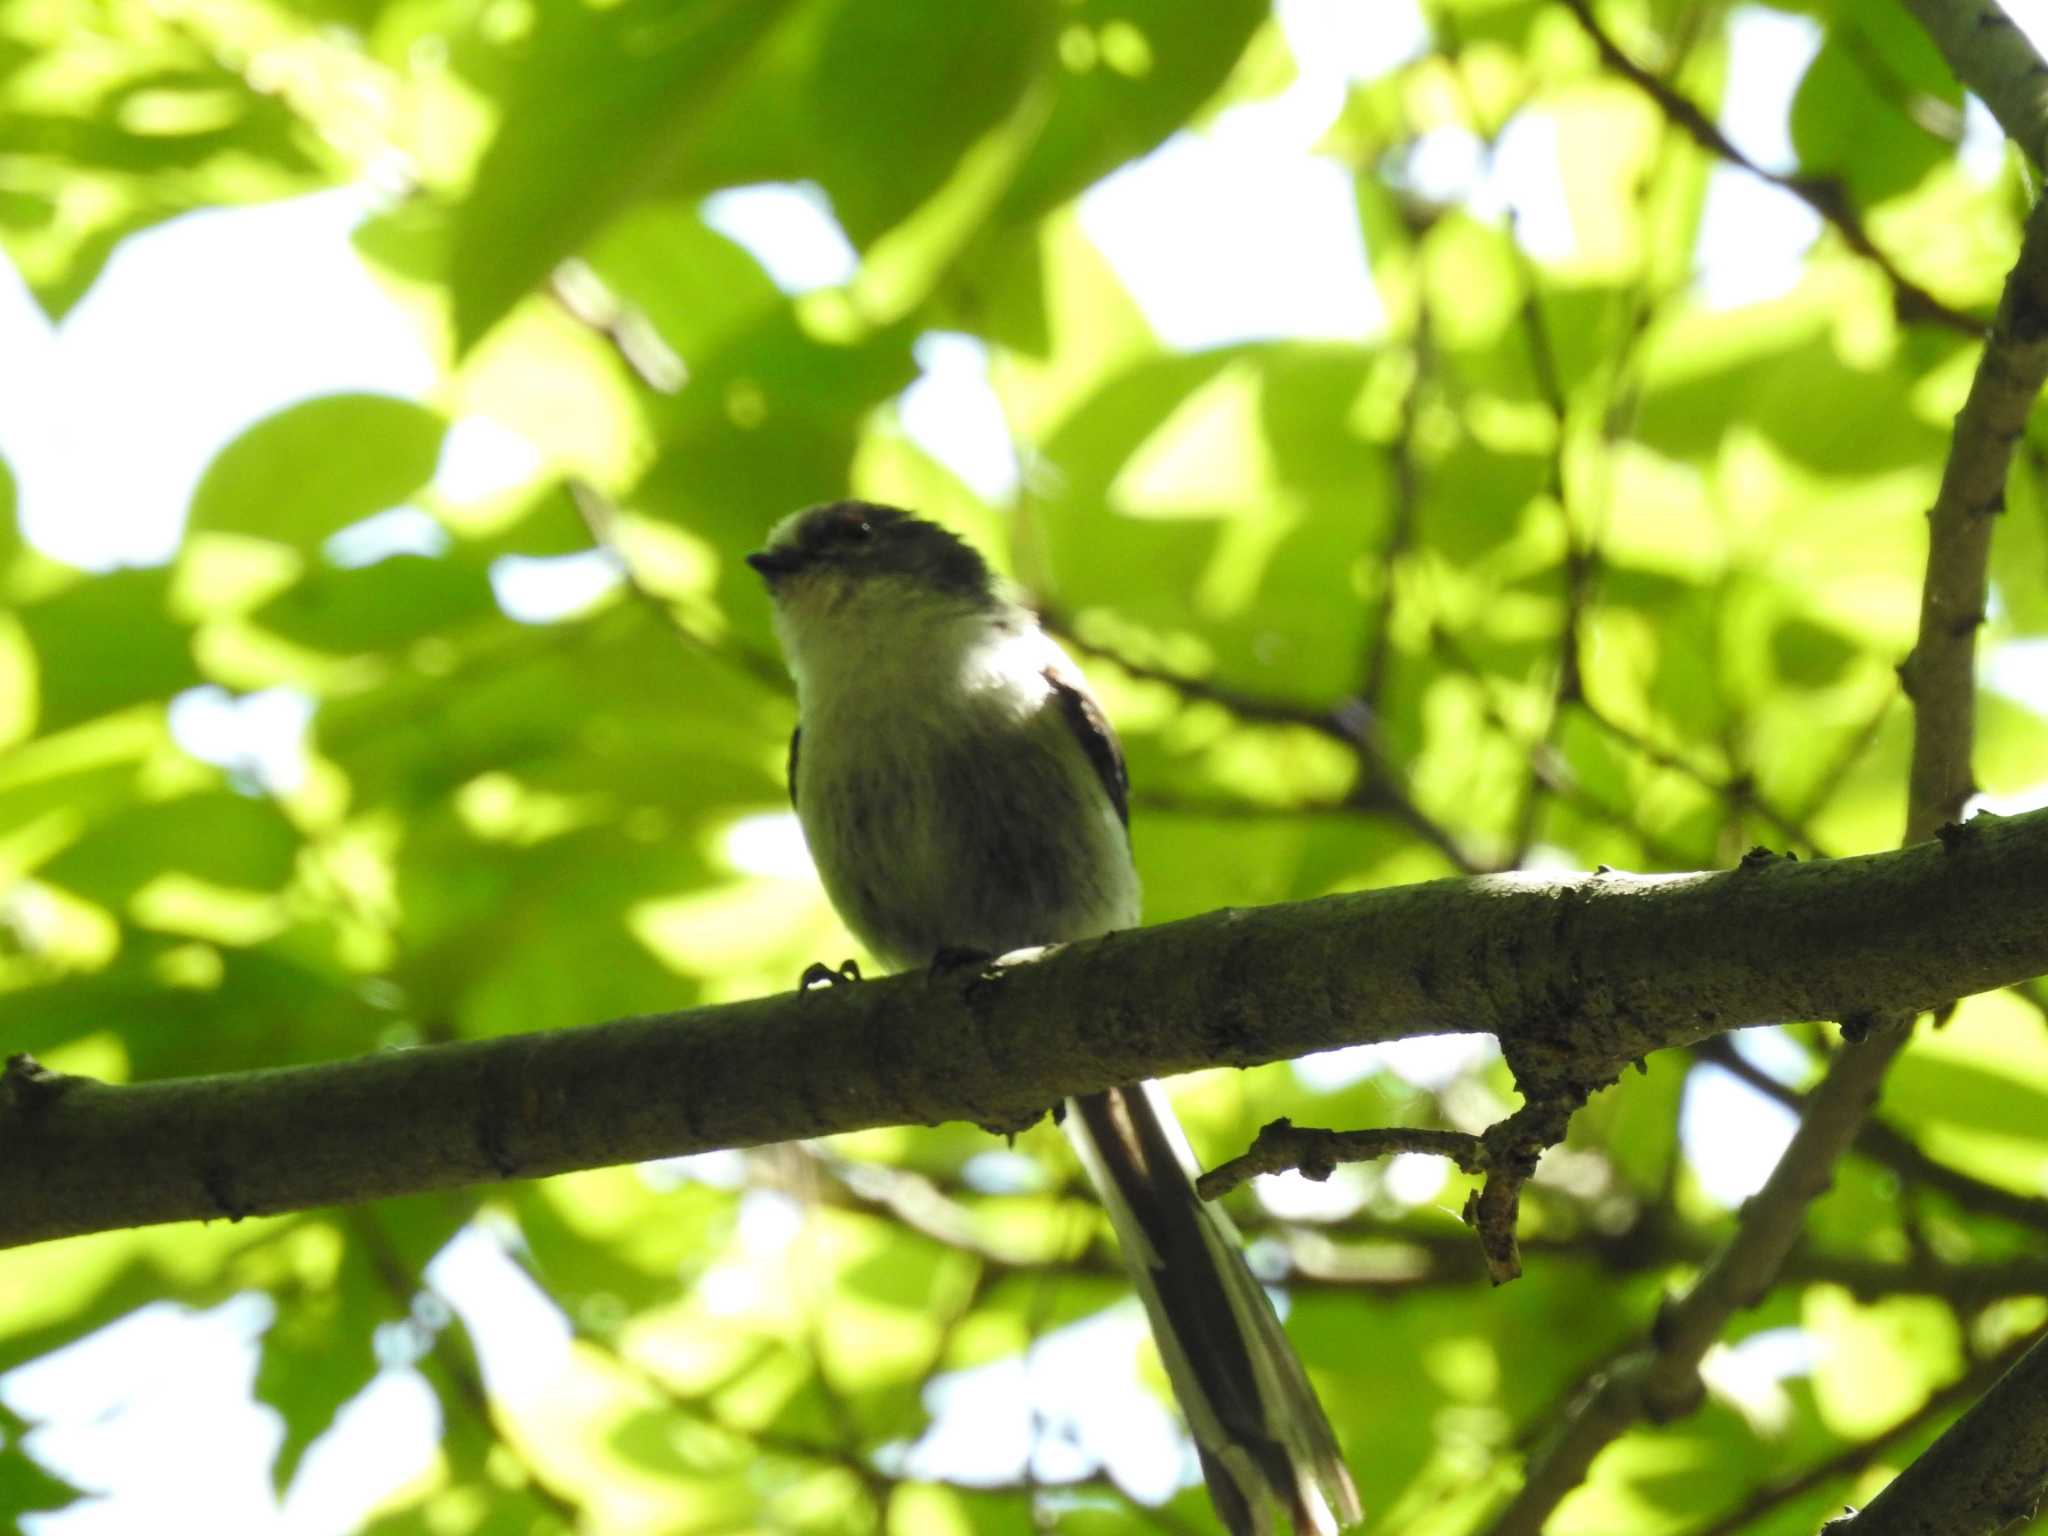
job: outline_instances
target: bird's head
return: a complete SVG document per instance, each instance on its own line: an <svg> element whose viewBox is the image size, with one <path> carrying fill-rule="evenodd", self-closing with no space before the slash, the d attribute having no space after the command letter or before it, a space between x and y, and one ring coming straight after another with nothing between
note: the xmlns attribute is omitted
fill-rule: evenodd
<svg viewBox="0 0 2048 1536"><path fill-rule="evenodd" d="M786 517L771 530L766 547L745 557L767 585L786 641L801 633L810 639L843 626L914 626L917 622L987 610L999 602L994 576L980 554L949 530L897 508L856 501L842 501L809 508Z"/></svg>

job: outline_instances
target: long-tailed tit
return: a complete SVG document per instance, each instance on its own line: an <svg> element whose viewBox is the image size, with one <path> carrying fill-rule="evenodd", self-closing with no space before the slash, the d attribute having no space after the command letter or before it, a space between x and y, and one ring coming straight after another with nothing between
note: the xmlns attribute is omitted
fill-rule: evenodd
<svg viewBox="0 0 2048 1536"><path fill-rule="evenodd" d="M826 892L849 929L879 961L895 969L923 966L949 951L1003 952L1137 925L1141 900L1128 837L1125 768L1116 738L1076 667L1027 611L1004 596L980 555L948 531L901 510L851 501L812 508L781 521L764 550L747 557L772 592L776 628L797 686L800 721L788 757L791 794ZM1109 1213L1176 1395L1191 1427L1217 1514L1239 1536L1270 1532L1284 1510L1298 1532L1329 1533L1363 1518L1357 1494L1321 1408L1227 1217L1192 1190L1193 1160L1169 1107L1151 1084L1069 1100L1063 1122Z"/></svg>

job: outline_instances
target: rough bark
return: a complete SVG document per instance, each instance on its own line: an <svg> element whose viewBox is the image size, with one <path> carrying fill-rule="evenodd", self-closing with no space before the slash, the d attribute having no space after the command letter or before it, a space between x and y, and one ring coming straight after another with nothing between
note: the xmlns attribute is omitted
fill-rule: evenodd
<svg viewBox="0 0 2048 1536"><path fill-rule="evenodd" d="M328 1065L128 1085L57 1076L17 1057L0 1083L0 1246L153 1222L274 1212L901 1123L960 1119L1013 1127L1065 1096L1209 1065L1248 1065L1356 1043L1444 1032L1494 1032L1530 1096L1597 1086L1646 1053L1772 1020L1858 1017L1941 1005L1953 997L2048 973L2048 812L1977 820L1900 852L1804 863L1758 852L1733 871L1686 875L1487 876L1213 914L936 978L914 975L563 1031L393 1052Z"/></svg>

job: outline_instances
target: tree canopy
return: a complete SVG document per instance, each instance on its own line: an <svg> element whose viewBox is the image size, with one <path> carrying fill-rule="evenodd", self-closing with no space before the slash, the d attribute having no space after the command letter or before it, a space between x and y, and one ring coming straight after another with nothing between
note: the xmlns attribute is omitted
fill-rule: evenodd
<svg viewBox="0 0 2048 1536"><path fill-rule="evenodd" d="M183 216L353 188L351 252L432 362L422 388L280 397L210 456L164 562L65 564L53 538L123 509L49 502L1 408L0 703L0 1187L0 1423L0 1515L61 1536L97 1491L19 1383L140 1308L244 1309L280 1497L410 1384L433 1426L314 1527L397 1532L1192 1532L1216 1528L1087 1184L1037 1098L1168 1067L1201 1161L1296 1170L1227 1191L1383 1533L1808 1533L1910 1470L1851 1533L2024 1524L2041 1492L2048 1260L2048 601L2048 220L2032 203L2048 135L2033 44L1986 0L1836 0L1772 9L1665 0L1432 0L1329 31L1344 6L1224 0L28 0L0 11L0 248L50 321L86 315L118 258ZM1123 738L1148 929L941 984L913 977L788 995L807 963L855 954L807 869L782 780L794 705L746 553L780 514L847 494L918 508L986 550L1083 664ZM1226 296L1197 232L1262 217L1218 182L1200 223L1159 217L1144 270L1108 226L1111 188L1251 123L1302 178L1341 186L1349 310L1233 336L1181 336L1175 316ZM735 189L765 189L827 234L776 242L743 229ZM119 460L154 429L144 418L83 423L74 451ZM1791 1146L1753 1199L1732 1169L1798 1119ZM226 1464L200 1436L184 1455L195 1499ZM175 361L196 392L219 386L198 346Z"/></svg>

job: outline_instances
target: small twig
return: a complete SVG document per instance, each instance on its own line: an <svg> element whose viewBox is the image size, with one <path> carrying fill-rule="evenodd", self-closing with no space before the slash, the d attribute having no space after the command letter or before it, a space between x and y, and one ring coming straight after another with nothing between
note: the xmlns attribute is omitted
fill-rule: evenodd
<svg viewBox="0 0 2048 1536"><path fill-rule="evenodd" d="M1581 1093L1535 1099L1479 1136L1453 1131L1395 1127L1349 1131L1295 1127L1285 1116L1268 1123L1245 1153L1203 1174L1196 1185L1203 1199L1214 1199L1258 1175L1294 1171L1316 1181L1326 1180L1340 1163L1371 1160L1391 1153L1414 1152L1450 1158L1463 1172L1486 1175L1486 1183L1468 1199L1462 1217L1477 1233L1492 1283L1500 1284L1518 1277L1521 1271L1516 1232L1521 1187L1532 1177L1543 1150L1561 1140L1572 1112L1584 1101Z"/></svg>
<svg viewBox="0 0 2048 1536"><path fill-rule="evenodd" d="M1542 791L1631 837L1656 866L1672 870L1688 868L1699 860L1692 851L1678 848L1649 832L1629 810L1604 803L1579 783L1567 763L1542 739L1529 739L1510 721L1493 695L1493 679L1478 660L1466 653L1453 632L1439 628L1431 636L1437 652L1467 672L1480 689L1480 701L1486 723L1510 741L1528 762L1530 775Z"/></svg>
<svg viewBox="0 0 2048 1536"><path fill-rule="evenodd" d="M1445 1157L1469 1174L1486 1172L1486 1152L1480 1137L1463 1132L1401 1127L1340 1131L1295 1126L1283 1116L1266 1124L1246 1152L1200 1175L1196 1189L1204 1200L1215 1200L1257 1176L1297 1172L1314 1181L1325 1181L1340 1164L1375 1160L1386 1155L1406 1152Z"/></svg>
<svg viewBox="0 0 2048 1536"><path fill-rule="evenodd" d="M1462 1215L1478 1236L1492 1282L1497 1285L1517 1278L1521 1272L1517 1232L1521 1188L1533 1175L1544 1150L1563 1141L1570 1118L1586 1099L1585 1090L1564 1089L1552 1094L1531 1096L1521 1109L1484 1132L1486 1180L1481 1189L1469 1198Z"/></svg>
<svg viewBox="0 0 2048 1536"><path fill-rule="evenodd" d="M1106 660L1135 679L1164 684L1184 697L1217 704L1241 720L1301 727L1347 746L1358 760L1359 782L1346 803L1359 810L1381 812L1401 821L1463 874L1487 873L1489 868L1465 852L1449 832L1414 805L1372 734L1369 709L1358 699L1348 699L1331 708L1302 704L1244 691L1135 660L1111 648L1084 639L1057 612L1041 608L1039 617L1047 629L1085 656Z"/></svg>
<svg viewBox="0 0 2048 1536"><path fill-rule="evenodd" d="M1681 775L1736 809L1754 812L1792 844L1809 852L1819 851L1811 832L1794 817L1778 811L1757 792L1753 782L1742 776L1724 779L1706 771L1688 759L1665 748L1605 712L1597 703L1582 693L1574 701L1590 723L1622 745L1639 754L1659 768Z"/></svg>
<svg viewBox="0 0 2048 1536"><path fill-rule="evenodd" d="M987 1270L1041 1276L1105 1276L1125 1273L1112 1250L1082 1241L1004 1238L1001 1227L976 1221L976 1194L960 1185L884 1164L839 1161L812 1144L801 1144L822 1179L809 1198L903 1222L934 1243L972 1256ZM1463 1286L1479 1278L1484 1262L1468 1238L1369 1216L1302 1225L1251 1215L1238 1222L1247 1232L1271 1235L1287 1251L1289 1287L1338 1293L1387 1293ZM2048 1292L2048 1259L2026 1256L1976 1263L1950 1263L1928 1253L1897 1263L1800 1247L1781 1271L1786 1279L1837 1284L1865 1302L1893 1295L1933 1295L1964 1309L1980 1308L1995 1300ZM1549 1255L1593 1259L1612 1274L1634 1274L1704 1263L1714 1250L1703 1233L1654 1218L1617 1232L1530 1239L1522 1246ZM749 1161L751 1186L789 1190L792 1182L759 1159ZM1456 1157L1449 1146L1391 1145L1388 1150ZM1403 1139L1444 1133L1391 1131ZM1399 1250L1388 1264L1378 1249ZM1348 1134L1298 1130L1304 1136Z"/></svg>
<svg viewBox="0 0 2048 1536"><path fill-rule="evenodd" d="M624 366L647 388L659 394L675 395L688 380L688 368L641 309L620 299L593 269L578 257L561 263L550 277L546 290L564 312L610 344Z"/></svg>
<svg viewBox="0 0 2048 1536"><path fill-rule="evenodd" d="M1976 637L1985 617L1989 544L1998 513L2003 513L2010 460L2048 373L2048 202L2042 202L2028 218L2019 257L2005 285L1994 326L1960 412L1936 501L1929 513L1930 541L1917 641L1900 671L1902 687L1913 703L1915 725L1909 785L1909 841L1931 836L1941 824L1958 820L1975 786L1970 761L1974 738Z"/></svg>
<svg viewBox="0 0 2048 1536"><path fill-rule="evenodd" d="M1808 1207L1832 1183L1833 1169L1861 1130L1888 1064L1909 1037L1910 1014L1837 1058L1834 1068L1809 1097L1799 1127L1763 1188L1745 1207L1737 1233L1686 1295L1662 1310L1651 1333L1658 1357L1643 1390L1650 1416L1661 1423L1691 1410L1701 1395L1698 1364L1734 1313L1762 1301L1803 1228Z"/></svg>
<svg viewBox="0 0 2048 1536"><path fill-rule="evenodd" d="M1748 158L1700 107L1629 56L1593 15L1590 0L1563 0L1595 46L1608 68L1647 94L1669 120L1704 149L1753 176L1796 197L1835 229L1849 248L1878 266L1894 288L1897 310L1902 319L1942 325L1974 338L1982 335L1985 323L1948 305L1901 272L1886 253L1873 243L1839 185L1831 181L1786 175L1765 169Z"/></svg>

